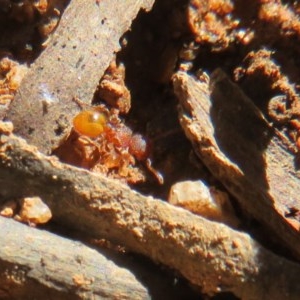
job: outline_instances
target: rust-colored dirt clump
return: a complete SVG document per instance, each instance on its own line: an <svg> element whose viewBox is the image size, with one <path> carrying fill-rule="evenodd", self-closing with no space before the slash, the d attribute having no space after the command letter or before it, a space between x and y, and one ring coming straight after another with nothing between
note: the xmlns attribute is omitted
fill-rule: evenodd
<svg viewBox="0 0 300 300"><path fill-rule="evenodd" d="M191 1L188 11L189 15L189 25L193 33L194 38L187 49L193 63L188 65L188 69L195 70L199 68L203 71L209 71L219 67L228 72L229 76L233 78L262 111L270 122L275 122L278 128L289 141L291 151L297 154L299 146L299 96L298 92L299 72L299 15L299 5L295 2L290 5L284 5L279 1ZM188 56L183 56L188 62ZM186 61L182 68L186 68Z"/></svg>

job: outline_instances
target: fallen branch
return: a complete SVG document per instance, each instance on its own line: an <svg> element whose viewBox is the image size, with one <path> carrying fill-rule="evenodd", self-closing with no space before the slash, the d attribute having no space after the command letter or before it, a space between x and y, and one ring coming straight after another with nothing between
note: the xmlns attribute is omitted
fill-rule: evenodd
<svg viewBox="0 0 300 300"><path fill-rule="evenodd" d="M150 10L155 0L130 0L126 1L118 0L86 1L72 0L65 11L56 30L47 47L31 67L28 73L22 82L8 113L7 118L13 121L16 133L25 138L30 143L39 147L40 151L47 153L58 146L62 139L69 131L72 118L79 110L79 106L72 100L75 96L90 104L100 79L112 60L115 54L120 48L119 39L130 27L132 21L136 16L140 9Z"/></svg>
<svg viewBox="0 0 300 300"><path fill-rule="evenodd" d="M48 299L101 299L105 298L112 299L150 299L147 291L136 279L133 274L123 268L117 266L95 250L89 248L80 243L63 238L48 232L32 228L17 222L13 220L0 217L0 245L0 298L3 299L45 299L46 294Z"/></svg>
<svg viewBox="0 0 300 300"><path fill-rule="evenodd" d="M159 200L143 196L117 181L80 169L60 163L56 158L44 156L23 140L12 135L2 135L0 139L0 199L15 197L36 195L42 198L51 209L54 219L59 223L84 232L91 237L103 237L125 246L135 252L143 254L158 262L177 270L192 283L201 287L204 293L214 294L223 291L230 291L244 299L298 299L300 291L298 280L300 273L300 266L273 254L262 247L247 235L231 229L223 224L212 222Z"/></svg>
<svg viewBox="0 0 300 300"><path fill-rule="evenodd" d="M202 82L182 72L177 74L174 78L175 91L180 101L180 122L186 134L193 144L196 152L203 162L210 170L227 188L230 193L236 197L242 208L264 224L300 259L300 249L299 220L297 216L293 217L292 211L300 211L299 190L300 181L299 174L295 168L293 155L287 150L288 142L281 136L266 121L259 110L229 78L222 71L218 70L212 74L210 90L208 82Z"/></svg>

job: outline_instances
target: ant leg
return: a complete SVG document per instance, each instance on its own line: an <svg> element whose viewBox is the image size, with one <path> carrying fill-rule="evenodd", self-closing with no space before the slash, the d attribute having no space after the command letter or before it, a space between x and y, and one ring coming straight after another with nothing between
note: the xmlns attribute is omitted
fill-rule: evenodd
<svg viewBox="0 0 300 300"><path fill-rule="evenodd" d="M145 162L147 168L152 174L156 179L160 185L163 185L164 181L162 174L156 170L152 167L152 163L150 158L147 158Z"/></svg>
<svg viewBox="0 0 300 300"><path fill-rule="evenodd" d="M75 96L72 98L72 102L73 100L78 106L81 110L89 109L92 105L88 103L86 103L78 98L79 97Z"/></svg>

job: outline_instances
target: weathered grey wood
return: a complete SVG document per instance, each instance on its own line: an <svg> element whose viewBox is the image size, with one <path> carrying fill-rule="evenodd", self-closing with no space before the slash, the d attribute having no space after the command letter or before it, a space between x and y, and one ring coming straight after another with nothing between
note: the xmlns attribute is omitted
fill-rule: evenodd
<svg viewBox="0 0 300 300"><path fill-rule="evenodd" d="M193 144L196 152L203 162L210 170L227 188L229 192L233 194L245 210L268 227L271 232L275 235L300 259L299 215L294 217L286 216L293 210L300 211L299 187L300 183L299 171L295 167L295 158L287 149L286 141L268 124L258 109L230 79L222 71L218 70L212 74L210 89L209 83L200 81L182 72L178 73L174 78L175 91L180 102L179 116L181 124L186 134Z"/></svg>
<svg viewBox="0 0 300 300"><path fill-rule="evenodd" d="M233 230L222 224L210 221L159 200L143 196L117 181L80 169L62 164L53 157L49 158L43 155L23 140L12 135L2 135L0 139L0 201L5 198L36 195L42 198L52 211L53 217L57 223L79 230L92 237L104 237L125 246L135 252L143 254L178 271L192 283L200 287L204 293L214 294L223 291L231 291L243 299L298 299L300 291L299 279L300 273L300 266L285 259L271 253L252 240L249 235Z"/></svg>
<svg viewBox="0 0 300 300"><path fill-rule="evenodd" d="M16 133L32 144L37 146L42 152L50 153L53 148L57 147L62 138L69 132L71 120L79 110L78 105L72 100L75 96L90 104L99 81L115 54L120 48L119 39L130 27L132 21L136 16L140 9L149 10L155 0L110 0L92 1L72 0L65 11L56 30L47 47L31 67L28 73L22 82L8 113L7 118L13 121Z"/></svg>
<svg viewBox="0 0 300 300"><path fill-rule="evenodd" d="M150 299L148 292L137 280L134 275L127 270L119 267L95 250L89 248L81 243L72 241L42 230L35 229L12 220L0 216L0 299L7 299L120 299Z"/></svg>

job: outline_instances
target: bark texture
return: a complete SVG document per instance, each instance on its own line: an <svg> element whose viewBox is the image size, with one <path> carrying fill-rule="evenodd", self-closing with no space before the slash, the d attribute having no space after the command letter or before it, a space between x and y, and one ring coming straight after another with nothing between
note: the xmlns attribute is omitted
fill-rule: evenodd
<svg viewBox="0 0 300 300"><path fill-rule="evenodd" d="M105 298L112 299L151 299L147 291L128 270L119 267L98 252L80 243L63 238L45 231L29 227L13 220L0 217L0 226L1 230L0 237L0 299L101 299Z"/></svg>
<svg viewBox="0 0 300 300"><path fill-rule="evenodd" d="M180 101L180 121L187 136L191 141L197 154L215 176L224 184L231 194L235 196L242 208L268 227L294 254L299 260L300 256L300 246L299 221L290 213L294 210L300 210L300 206L298 189L300 182L299 172L295 165L294 156L288 150L288 141L281 135L266 121L261 113L252 102L222 71L218 70L212 74L210 87L208 82L202 82L184 73L178 73L174 78L175 91Z"/></svg>
<svg viewBox="0 0 300 300"><path fill-rule="evenodd" d="M29 72L23 80L8 113L7 118L13 121L16 133L24 138L30 143L39 147L40 151L47 153L58 146L62 139L70 131L72 119L80 109L77 103L73 101L74 96L90 105L100 79L103 75L114 55L120 48L119 39L130 27L132 21L141 9L150 10L155 0L131 0L127 1L113 0L91 1L72 0L65 11L56 30L47 47L31 67Z"/></svg>
<svg viewBox="0 0 300 300"><path fill-rule="evenodd" d="M51 208L54 219L63 226L68 226L94 237L103 237L123 245L135 252L143 254L158 262L177 270L192 283L198 286L206 293L211 294L229 290L244 299L298 299L300 288L298 281L300 274L300 266L273 254L262 247L248 235L234 230L222 224L210 221L151 197L146 197L134 191L117 181L60 163L53 157L46 157L23 140L12 135L2 135L0 151L0 199L22 196L38 195Z"/></svg>

